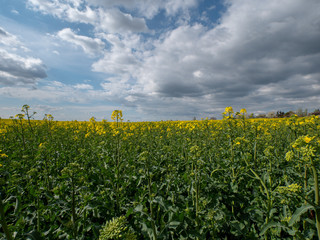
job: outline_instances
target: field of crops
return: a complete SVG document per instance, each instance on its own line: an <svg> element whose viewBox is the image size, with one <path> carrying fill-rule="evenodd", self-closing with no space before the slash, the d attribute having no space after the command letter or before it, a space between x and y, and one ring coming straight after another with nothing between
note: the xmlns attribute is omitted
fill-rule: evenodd
<svg viewBox="0 0 320 240"><path fill-rule="evenodd" d="M122 121L122 112L114 111L111 122L98 122L93 118L87 122L58 122L49 115L43 121L29 120L28 107L23 107L24 112L9 120L0 120L0 185L1 197L0 204L1 224L0 237L4 239L170 239L319 239L320 224L319 191L318 181L320 146L320 119L314 116L302 118L293 117L284 119L247 119L245 109L235 114L231 108L226 108L224 120L144 122L131 123Z"/></svg>

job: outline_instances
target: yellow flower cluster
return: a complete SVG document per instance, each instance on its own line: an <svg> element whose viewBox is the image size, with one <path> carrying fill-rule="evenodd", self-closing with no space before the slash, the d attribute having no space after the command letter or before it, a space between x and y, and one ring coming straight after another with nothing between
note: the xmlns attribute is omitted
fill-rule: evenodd
<svg viewBox="0 0 320 240"><path fill-rule="evenodd" d="M2 151L1 149L0 151L0 157L3 158L9 157L4 153L1 153Z"/></svg>
<svg viewBox="0 0 320 240"><path fill-rule="evenodd" d="M228 113L233 113L233 109L230 105L230 107L226 107L225 110L226 115Z"/></svg>
<svg viewBox="0 0 320 240"><path fill-rule="evenodd" d="M247 112L247 110L243 108L243 109L240 110L241 115L242 114L246 114Z"/></svg>
<svg viewBox="0 0 320 240"><path fill-rule="evenodd" d="M112 120L117 121L123 121L123 115L121 110L114 110L112 113L111 118Z"/></svg>
<svg viewBox="0 0 320 240"><path fill-rule="evenodd" d="M292 184L288 186L281 186L277 188L278 192L283 194L292 193L296 193L300 191L302 187L299 185L295 183L296 184Z"/></svg>
<svg viewBox="0 0 320 240"><path fill-rule="evenodd" d="M132 240L134 240L138 238L136 236L130 228L128 228L128 224L126 219L124 215L120 217L114 218L106 223L104 227L100 230L100 233L99 240L123 239Z"/></svg>

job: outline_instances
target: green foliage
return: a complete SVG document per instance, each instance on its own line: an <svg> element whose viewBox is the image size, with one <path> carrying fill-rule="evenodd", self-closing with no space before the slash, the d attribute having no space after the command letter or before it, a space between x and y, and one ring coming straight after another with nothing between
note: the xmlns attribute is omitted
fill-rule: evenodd
<svg viewBox="0 0 320 240"><path fill-rule="evenodd" d="M295 116L289 119L255 120L247 119L244 111L234 114L230 107L225 113L225 119L218 121L184 121L127 123L121 121L97 122L94 118L87 122L57 122L50 114L42 121L32 120L29 106L24 106L21 114L10 120L0 119L0 188L3 216L1 221L0 240L10 235L16 239L187 239L314 239L318 237L316 220L319 209L319 199L316 199L318 182L317 178L320 161L320 120L316 117L299 118Z"/></svg>
<svg viewBox="0 0 320 240"><path fill-rule="evenodd" d="M120 216L122 217L114 218L106 223L104 227L100 230L100 233L99 240L117 240L121 239L128 240L133 240L137 239L133 231L128 227L128 223L126 220L125 216Z"/></svg>

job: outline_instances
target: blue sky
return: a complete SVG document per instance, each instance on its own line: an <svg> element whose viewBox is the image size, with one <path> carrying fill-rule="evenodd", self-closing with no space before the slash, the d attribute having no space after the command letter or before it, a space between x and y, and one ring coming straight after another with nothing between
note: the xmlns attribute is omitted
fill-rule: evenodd
<svg viewBox="0 0 320 240"><path fill-rule="evenodd" d="M7 118L20 112L22 105L27 104L36 112L35 118L42 119L45 113L51 114L58 120L87 120L94 115L98 120L109 119L113 109L123 109L125 120L134 121L161 120L186 120L205 117L220 117L226 106L232 106L237 110L244 108L253 113L296 110L300 108L312 110L320 107L320 2L316 0L272 0L264 2L251 0L85 0L0 0L0 117Z"/></svg>

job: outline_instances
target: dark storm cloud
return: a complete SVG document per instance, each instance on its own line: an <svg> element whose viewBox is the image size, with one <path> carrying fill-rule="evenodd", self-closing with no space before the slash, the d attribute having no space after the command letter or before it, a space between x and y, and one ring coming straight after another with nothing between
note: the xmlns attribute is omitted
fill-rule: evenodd
<svg viewBox="0 0 320 240"><path fill-rule="evenodd" d="M22 84L20 83L30 84L35 83L39 79L46 78L47 76L45 68L41 60L33 58L24 58L14 54L11 54L4 50L0 50L0 81L2 84L9 85Z"/></svg>
<svg viewBox="0 0 320 240"><path fill-rule="evenodd" d="M232 1L233 4L221 21L220 25L206 33L204 27L200 33L193 28L175 29L160 47L170 48L171 43L178 47L167 53L160 52L156 57L164 66L169 64L174 67L165 75L172 73L170 78L163 78L162 73L155 76L160 78L155 82L158 87L158 92L174 97L185 96L192 92L201 89L203 94L214 93L219 97L231 97L246 96L252 91L256 91L262 86L273 83L284 83L295 75L296 81L304 81L303 76L308 74L319 73L320 55L320 30L319 26L320 8L320 2L312 1L305 2L292 0L291 4L295 6L290 8L285 11L281 10L284 4L280 1L267 3L262 3L254 1ZM188 46L193 46L198 50L197 57L189 63L178 60L189 54L194 54L194 49ZM218 30L223 28L226 33L224 38L220 36L223 40L216 42L215 37L219 36ZM183 79L176 75L177 69L182 69L188 75ZM202 75L197 78L192 73L197 69L202 69ZM170 61L171 54L180 54L176 62ZM265 9L269 13L264 17L260 17L261 9ZM171 37L178 34L189 37L179 38ZM205 43L211 39L212 44L209 48ZM194 33L198 38L193 38ZM289 84L286 88L292 88ZM308 95L308 91L303 92Z"/></svg>

